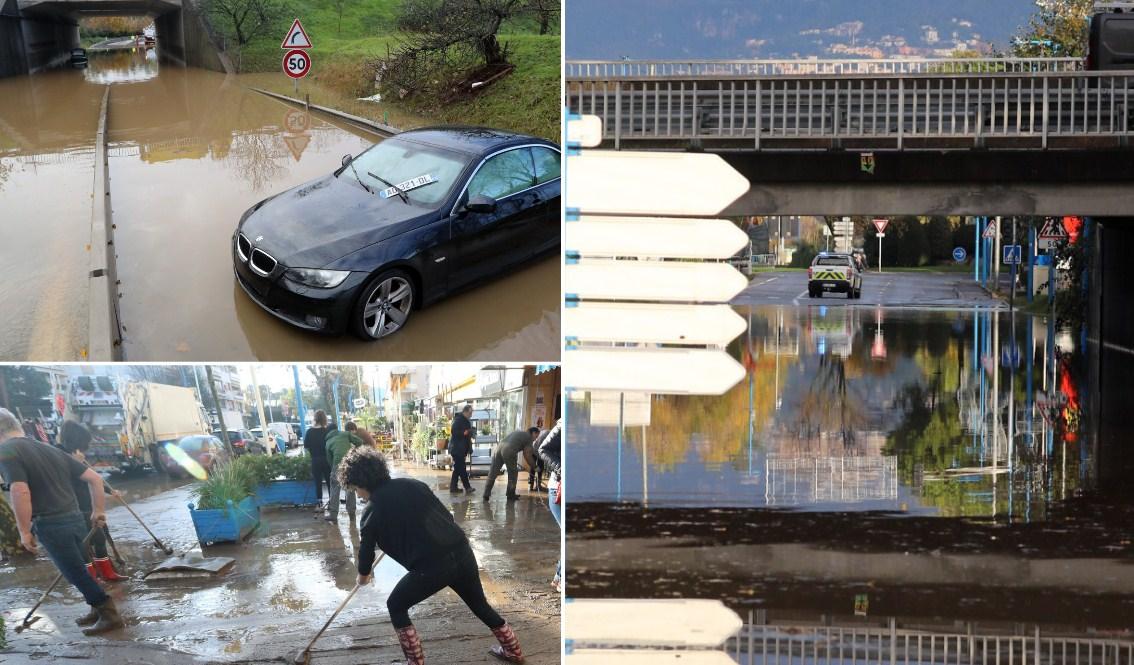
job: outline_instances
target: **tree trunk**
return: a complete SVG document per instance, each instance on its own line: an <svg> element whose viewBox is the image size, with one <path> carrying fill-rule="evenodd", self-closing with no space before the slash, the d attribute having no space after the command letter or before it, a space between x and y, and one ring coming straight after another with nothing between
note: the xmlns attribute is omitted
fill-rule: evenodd
<svg viewBox="0 0 1134 665"><path fill-rule="evenodd" d="M481 49L486 65L504 64L503 54L495 34L491 34L481 38Z"/></svg>
<svg viewBox="0 0 1134 665"><path fill-rule="evenodd" d="M540 18L540 27L539 34L544 35L548 34L550 27L550 18L546 15L542 15Z"/></svg>

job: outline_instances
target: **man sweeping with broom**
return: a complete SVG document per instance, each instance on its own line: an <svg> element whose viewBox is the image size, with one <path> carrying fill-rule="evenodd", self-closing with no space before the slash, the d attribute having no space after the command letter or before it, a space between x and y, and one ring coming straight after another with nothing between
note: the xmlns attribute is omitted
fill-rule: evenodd
<svg viewBox="0 0 1134 665"><path fill-rule="evenodd" d="M358 564L358 585L363 586L371 582L376 547L409 570L388 596L387 607L408 665L424 665L425 661L421 640L409 617L409 609L447 587L452 588L478 618L490 628L500 644L488 653L507 663L525 663L522 651L513 630L488 603L480 579L477 561L466 536L449 511L423 482L409 478L391 478L384 455L369 447L358 447L349 451L336 471L341 486L355 491L367 504L361 519L361 541Z"/></svg>
<svg viewBox="0 0 1134 665"><path fill-rule="evenodd" d="M34 555L41 544L64 578L80 591L91 608L90 612L76 621L82 627L84 635L96 635L123 627L124 623L113 601L87 572L84 550L84 538L90 531L82 514L72 484L72 479L79 479L86 484L92 502L91 522L100 528L106 523L103 481L97 473L58 449L26 437L18 419L6 409L0 408L0 474L10 485L21 545Z"/></svg>

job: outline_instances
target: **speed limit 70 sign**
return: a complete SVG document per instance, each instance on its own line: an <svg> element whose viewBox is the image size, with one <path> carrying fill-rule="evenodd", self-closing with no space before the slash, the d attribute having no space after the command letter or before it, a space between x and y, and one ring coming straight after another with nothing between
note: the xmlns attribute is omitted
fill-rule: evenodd
<svg viewBox="0 0 1134 665"><path fill-rule="evenodd" d="M309 53L303 50L298 49L294 49L287 52L284 56L282 66L284 73L290 77L296 79L305 77L309 72L311 68L311 57Z"/></svg>

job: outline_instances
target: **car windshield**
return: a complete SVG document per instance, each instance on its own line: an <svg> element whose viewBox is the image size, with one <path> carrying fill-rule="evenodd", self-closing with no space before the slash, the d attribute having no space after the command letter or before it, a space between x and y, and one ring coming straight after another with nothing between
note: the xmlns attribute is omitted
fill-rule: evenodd
<svg viewBox="0 0 1134 665"><path fill-rule="evenodd" d="M472 159L469 155L395 137L382 141L355 158L353 162L354 170L349 165L340 172L339 177L354 180L355 174L375 195L387 198L400 196L394 186L403 190L410 203L430 208L438 207L452 191L461 173Z"/></svg>
<svg viewBox="0 0 1134 665"><path fill-rule="evenodd" d="M846 258L840 257L822 257L816 260L815 265L834 266L846 266L848 262Z"/></svg>

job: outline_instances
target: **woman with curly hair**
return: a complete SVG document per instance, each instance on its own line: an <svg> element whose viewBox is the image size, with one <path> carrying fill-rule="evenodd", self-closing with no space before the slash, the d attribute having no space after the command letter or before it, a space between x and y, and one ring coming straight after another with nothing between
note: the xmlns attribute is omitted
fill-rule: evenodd
<svg viewBox="0 0 1134 665"><path fill-rule="evenodd" d="M407 665L424 665L425 659L420 638L409 617L409 609L447 587L452 588L478 618L490 628L500 644L488 653L507 663L524 663L519 643L511 627L488 603L480 580L478 564L465 533L455 521L451 513L426 484L412 478L391 478L385 457L374 449L362 446L349 451L336 470L341 485L354 491L367 503L361 517L358 568L358 583L363 586L371 582L376 547L380 549L409 571L396 585L386 601Z"/></svg>

